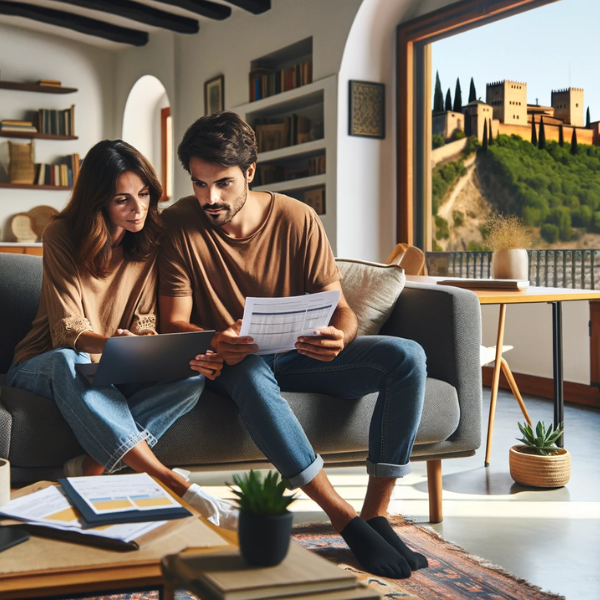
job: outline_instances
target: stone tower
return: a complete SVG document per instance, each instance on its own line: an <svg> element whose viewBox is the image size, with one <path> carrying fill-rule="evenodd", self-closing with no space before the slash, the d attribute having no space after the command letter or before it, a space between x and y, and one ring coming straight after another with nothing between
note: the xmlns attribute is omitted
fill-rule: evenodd
<svg viewBox="0 0 600 600"><path fill-rule="evenodd" d="M584 127L584 106L583 89L579 88L569 88L561 90L553 90L551 93L551 106L555 109L554 114L555 117L562 120L567 124L580 127Z"/></svg>
<svg viewBox="0 0 600 600"><path fill-rule="evenodd" d="M504 80L499 82L492 83L488 83L486 87L486 103L493 107L493 117L502 123L520 125L527 125L527 84L525 83Z"/></svg>

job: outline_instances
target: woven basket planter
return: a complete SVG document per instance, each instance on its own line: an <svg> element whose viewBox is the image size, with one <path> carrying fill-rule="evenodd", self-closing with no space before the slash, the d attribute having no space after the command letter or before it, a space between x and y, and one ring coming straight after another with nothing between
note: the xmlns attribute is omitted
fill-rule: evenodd
<svg viewBox="0 0 600 600"><path fill-rule="evenodd" d="M559 449L558 453L550 456L542 456L521 451L529 447L522 445L517 445L510 448L509 457L510 473L512 478L518 483L528 486L544 488L554 488L561 487L567 484L570 478L571 466L571 456L567 449Z"/></svg>

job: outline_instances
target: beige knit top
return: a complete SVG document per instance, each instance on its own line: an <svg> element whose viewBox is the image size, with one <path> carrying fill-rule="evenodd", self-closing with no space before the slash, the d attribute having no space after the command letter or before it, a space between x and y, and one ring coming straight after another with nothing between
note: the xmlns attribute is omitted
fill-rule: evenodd
<svg viewBox="0 0 600 600"><path fill-rule="evenodd" d="M124 259L122 247L114 247L109 274L106 278L96 278L84 267L79 266L76 259L76 251L67 221L58 218L46 227L43 234L43 276L39 309L30 332L15 348L14 362L19 363L56 348L75 348L76 341L84 331L92 331L103 336L113 336L118 328L127 329L137 334L156 330L157 252L141 263ZM91 360L96 363L101 355L91 355Z"/></svg>

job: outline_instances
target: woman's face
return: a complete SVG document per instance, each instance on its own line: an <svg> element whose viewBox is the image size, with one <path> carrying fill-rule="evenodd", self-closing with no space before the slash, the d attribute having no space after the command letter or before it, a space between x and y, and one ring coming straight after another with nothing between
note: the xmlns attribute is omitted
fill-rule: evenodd
<svg viewBox="0 0 600 600"><path fill-rule="evenodd" d="M115 196L110 200L107 208L108 218L112 225L111 232L113 239L113 244L121 240L126 231L137 232L143 230L150 203L150 196L149 187L136 172L128 171L121 174L117 180Z"/></svg>

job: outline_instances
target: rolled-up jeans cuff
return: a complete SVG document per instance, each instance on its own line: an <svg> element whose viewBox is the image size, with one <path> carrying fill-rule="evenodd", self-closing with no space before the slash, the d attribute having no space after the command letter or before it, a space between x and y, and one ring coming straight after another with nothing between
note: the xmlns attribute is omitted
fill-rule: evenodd
<svg viewBox="0 0 600 600"><path fill-rule="evenodd" d="M295 476L287 479L287 485L289 489L294 489L302 487L312 481L321 470L323 468L324 462L320 455L317 455L313 463L301 472Z"/></svg>
<svg viewBox="0 0 600 600"><path fill-rule="evenodd" d="M150 447L154 446L157 443L157 439L146 429L131 436L118 448L105 466L106 472L108 475L124 468L126 466L122 462L122 457L126 454L136 445L145 439Z"/></svg>
<svg viewBox="0 0 600 600"><path fill-rule="evenodd" d="M396 478L402 477L411 473L412 469L409 463L402 465L383 463L375 463L366 458L367 474L377 477Z"/></svg>

